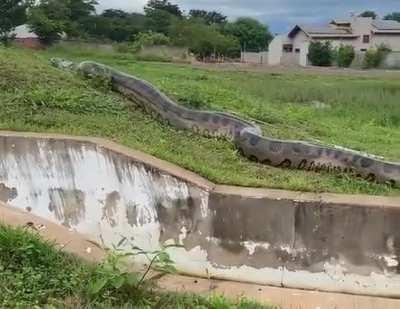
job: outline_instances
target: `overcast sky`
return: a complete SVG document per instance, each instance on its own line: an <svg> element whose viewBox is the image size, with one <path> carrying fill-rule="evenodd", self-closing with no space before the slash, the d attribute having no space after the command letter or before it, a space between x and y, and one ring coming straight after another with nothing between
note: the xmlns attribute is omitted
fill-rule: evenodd
<svg viewBox="0 0 400 309"><path fill-rule="evenodd" d="M241 16L251 16L269 25L272 32L279 33L288 31L290 27L296 24L321 24L330 19L336 17L344 17L349 16L351 12L359 13L365 10L373 10L382 15L394 11L400 11L400 0L170 0L170 2L178 4L183 10L188 11L194 9L216 10L225 14L231 19ZM148 0L97 0L99 3L99 11L108 8L117 8L132 12L143 12L143 7Z"/></svg>

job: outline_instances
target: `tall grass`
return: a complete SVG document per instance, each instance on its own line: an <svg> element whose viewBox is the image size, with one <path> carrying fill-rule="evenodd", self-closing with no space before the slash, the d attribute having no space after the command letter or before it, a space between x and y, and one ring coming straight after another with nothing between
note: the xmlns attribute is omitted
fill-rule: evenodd
<svg viewBox="0 0 400 309"><path fill-rule="evenodd" d="M108 90L96 88L91 82L53 68L48 63L48 57L59 56L75 60L92 59L112 66L150 81L183 104L196 108L233 112L245 118L252 118L261 125L265 135L276 137L308 140L345 146L395 159L400 159L399 131L396 114L398 110L396 80L383 80L306 76L288 74L282 75L210 71L194 69L186 66L156 63L146 63L117 59L113 54L93 52L82 56L82 52L58 47L39 54L13 49L0 51L0 99L2 106L0 113L0 129L66 133L70 134L102 136L151 154L196 172L216 183L320 192L384 194L400 194L398 189L341 175L275 168L252 162L241 156L230 142L198 136L186 131L181 131L160 123L120 96ZM380 104L384 104L384 108L375 107L373 99L365 94L366 103L347 90L339 90L353 88L364 98L364 90L375 83L382 85L374 87L376 96L384 96ZM363 107L363 103L374 107Z"/></svg>

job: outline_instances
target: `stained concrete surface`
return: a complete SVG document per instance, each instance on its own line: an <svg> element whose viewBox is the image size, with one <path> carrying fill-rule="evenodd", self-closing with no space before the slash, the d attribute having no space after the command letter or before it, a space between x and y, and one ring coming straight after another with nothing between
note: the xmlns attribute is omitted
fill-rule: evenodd
<svg viewBox="0 0 400 309"><path fill-rule="evenodd" d="M233 299L244 297L262 302L266 302L278 305L282 309L360 309L395 309L400 308L400 300L396 299L362 296L291 289L236 282L207 279L176 275L169 275L162 278L158 283L159 288L164 291L198 293L206 295L215 294L222 294ZM55 243L62 250L77 255L86 260L92 262L99 262L103 260L106 253L99 244L94 243L78 233L67 228L31 214L6 205L0 202L0 221L15 227L24 227L30 229L35 233L39 233L44 238Z"/></svg>

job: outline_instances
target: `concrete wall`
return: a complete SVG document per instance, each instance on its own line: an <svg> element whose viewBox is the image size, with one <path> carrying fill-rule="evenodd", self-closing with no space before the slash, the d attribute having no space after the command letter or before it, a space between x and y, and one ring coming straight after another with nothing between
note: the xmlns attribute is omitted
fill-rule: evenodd
<svg viewBox="0 0 400 309"><path fill-rule="evenodd" d="M271 65L277 65L281 64L281 59L283 51L283 40L284 42L286 36L280 35L278 35L274 37L274 39L270 42L269 47L268 64Z"/></svg>
<svg viewBox="0 0 400 309"><path fill-rule="evenodd" d="M152 157L100 139L78 138L4 132L0 134L0 200L78 231L107 246L118 243L124 236L142 249L153 250L164 244L182 244L181 248L167 249L180 272L207 277L222 278L281 286L400 297L400 229L400 198L302 193L274 190L230 187L215 185L192 173Z"/></svg>
<svg viewBox="0 0 400 309"><path fill-rule="evenodd" d="M392 52L388 54L384 60L382 66L382 68L391 69L400 69L400 52Z"/></svg>
<svg viewBox="0 0 400 309"><path fill-rule="evenodd" d="M372 47L383 44L391 48L392 51L396 52L400 52L400 35L398 34L374 34L372 38Z"/></svg>
<svg viewBox="0 0 400 309"><path fill-rule="evenodd" d="M245 63L258 64L268 64L268 52L242 52L241 55L241 61Z"/></svg>

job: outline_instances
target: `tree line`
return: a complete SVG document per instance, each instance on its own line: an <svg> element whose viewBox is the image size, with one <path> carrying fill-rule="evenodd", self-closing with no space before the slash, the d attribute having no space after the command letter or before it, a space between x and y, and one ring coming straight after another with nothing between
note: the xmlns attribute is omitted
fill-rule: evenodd
<svg viewBox="0 0 400 309"><path fill-rule="evenodd" d="M69 38L105 40L115 42L130 42L137 46L143 40L166 43L176 46L185 46L198 56L205 57L213 55L237 56L242 49L254 51L266 50L272 37L267 26L252 18L243 17L231 22L222 12L193 9L186 13L177 5L167 0L149 0L144 8L144 14L127 12L122 10L108 9L96 15L96 0L4 0L0 6L0 38L3 43L8 43L12 38L11 34L15 27L24 23L36 34L44 44L50 45L61 39L64 35Z"/></svg>

